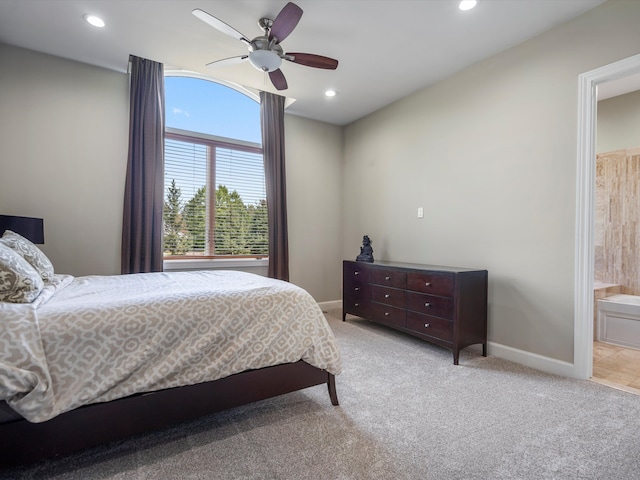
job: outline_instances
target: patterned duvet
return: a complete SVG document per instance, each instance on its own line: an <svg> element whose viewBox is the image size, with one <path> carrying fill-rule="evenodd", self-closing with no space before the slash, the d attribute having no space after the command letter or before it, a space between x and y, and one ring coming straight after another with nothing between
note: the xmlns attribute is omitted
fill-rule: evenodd
<svg viewBox="0 0 640 480"><path fill-rule="evenodd" d="M112 400L136 393L210 381L247 370L301 360L334 374L341 372L341 358L332 333L318 305L306 291L289 283L242 272L230 271L199 271L106 276L75 277L57 274L32 304L12 304L0 302L0 398L29 421L40 422L82 405Z"/></svg>

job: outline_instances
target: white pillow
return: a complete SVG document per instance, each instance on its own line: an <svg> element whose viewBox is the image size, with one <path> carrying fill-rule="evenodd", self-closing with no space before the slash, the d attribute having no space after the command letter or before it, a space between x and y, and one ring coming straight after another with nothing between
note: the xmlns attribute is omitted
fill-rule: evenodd
<svg viewBox="0 0 640 480"><path fill-rule="evenodd" d="M4 234L0 240L0 244L4 244L15 251L29 263L40 275L45 282L51 282L54 274L54 267L48 258L37 246L27 239L20 235L10 230L6 230Z"/></svg>
<svg viewBox="0 0 640 480"><path fill-rule="evenodd" d="M0 301L4 302L19 303L30 303L38 296L43 288L44 284L42 279L38 272L21 256L14 250L0 243Z"/></svg>

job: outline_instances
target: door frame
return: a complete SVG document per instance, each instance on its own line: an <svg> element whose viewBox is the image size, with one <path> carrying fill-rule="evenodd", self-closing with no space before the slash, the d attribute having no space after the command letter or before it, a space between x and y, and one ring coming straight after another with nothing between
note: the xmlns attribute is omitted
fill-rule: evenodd
<svg viewBox="0 0 640 480"><path fill-rule="evenodd" d="M574 377L587 380L593 374L594 265L594 223L595 171L597 111L597 88L599 84L640 73L640 54L579 74L578 107L578 141L576 197L576 238L574 290Z"/></svg>

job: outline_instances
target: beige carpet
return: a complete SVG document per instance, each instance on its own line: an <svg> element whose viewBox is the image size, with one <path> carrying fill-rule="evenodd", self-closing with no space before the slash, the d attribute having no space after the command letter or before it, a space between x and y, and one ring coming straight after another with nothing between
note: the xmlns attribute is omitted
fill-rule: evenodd
<svg viewBox="0 0 640 480"><path fill-rule="evenodd" d="M351 316L344 324L337 309L327 315L343 353L345 369L336 379L340 406L333 408L323 385L208 417L170 429L102 447L61 460L10 471L0 471L0 478L117 479L533 479L640 479L640 397L591 382L568 379L545 374L492 357L483 358L477 350L463 350L458 367L453 365L450 351Z"/></svg>

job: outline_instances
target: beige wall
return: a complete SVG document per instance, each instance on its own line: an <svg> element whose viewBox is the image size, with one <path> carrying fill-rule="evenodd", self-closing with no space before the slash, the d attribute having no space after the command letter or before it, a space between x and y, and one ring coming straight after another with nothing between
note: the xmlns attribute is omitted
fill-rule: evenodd
<svg viewBox="0 0 640 480"><path fill-rule="evenodd" d="M128 140L128 75L0 44L0 144L0 213L43 217L45 221L45 244L41 248L51 259L58 272L76 275L119 273L122 211ZM340 296L340 210L341 128L287 115L287 179L289 187L289 213L291 281L309 290L317 301L337 300Z"/></svg>
<svg viewBox="0 0 640 480"><path fill-rule="evenodd" d="M342 128L324 123L286 115L285 120L288 218L289 236L290 270L291 281L306 288L319 302L340 300L341 296L342 268L340 256L341 244L342 180Z"/></svg>
<svg viewBox="0 0 640 480"><path fill-rule="evenodd" d="M640 90L598 102L597 109L597 139L596 153L602 153L640 146Z"/></svg>
<svg viewBox="0 0 640 480"><path fill-rule="evenodd" d="M58 272L77 275L94 274L114 274L120 272L120 246L123 198L128 136L128 80L127 75L0 44L0 132L0 212L7 214L43 217L45 222L45 244L41 248L51 259Z"/></svg>
<svg viewBox="0 0 640 480"><path fill-rule="evenodd" d="M573 363L574 317L574 279L576 202L577 111L578 75L640 52L640 2L610 1L573 21L482 62L345 128L344 229L343 257L352 257L364 233L372 236L375 258L481 268L489 270L489 341L566 362ZM417 219L417 207L424 207L425 219Z"/></svg>

